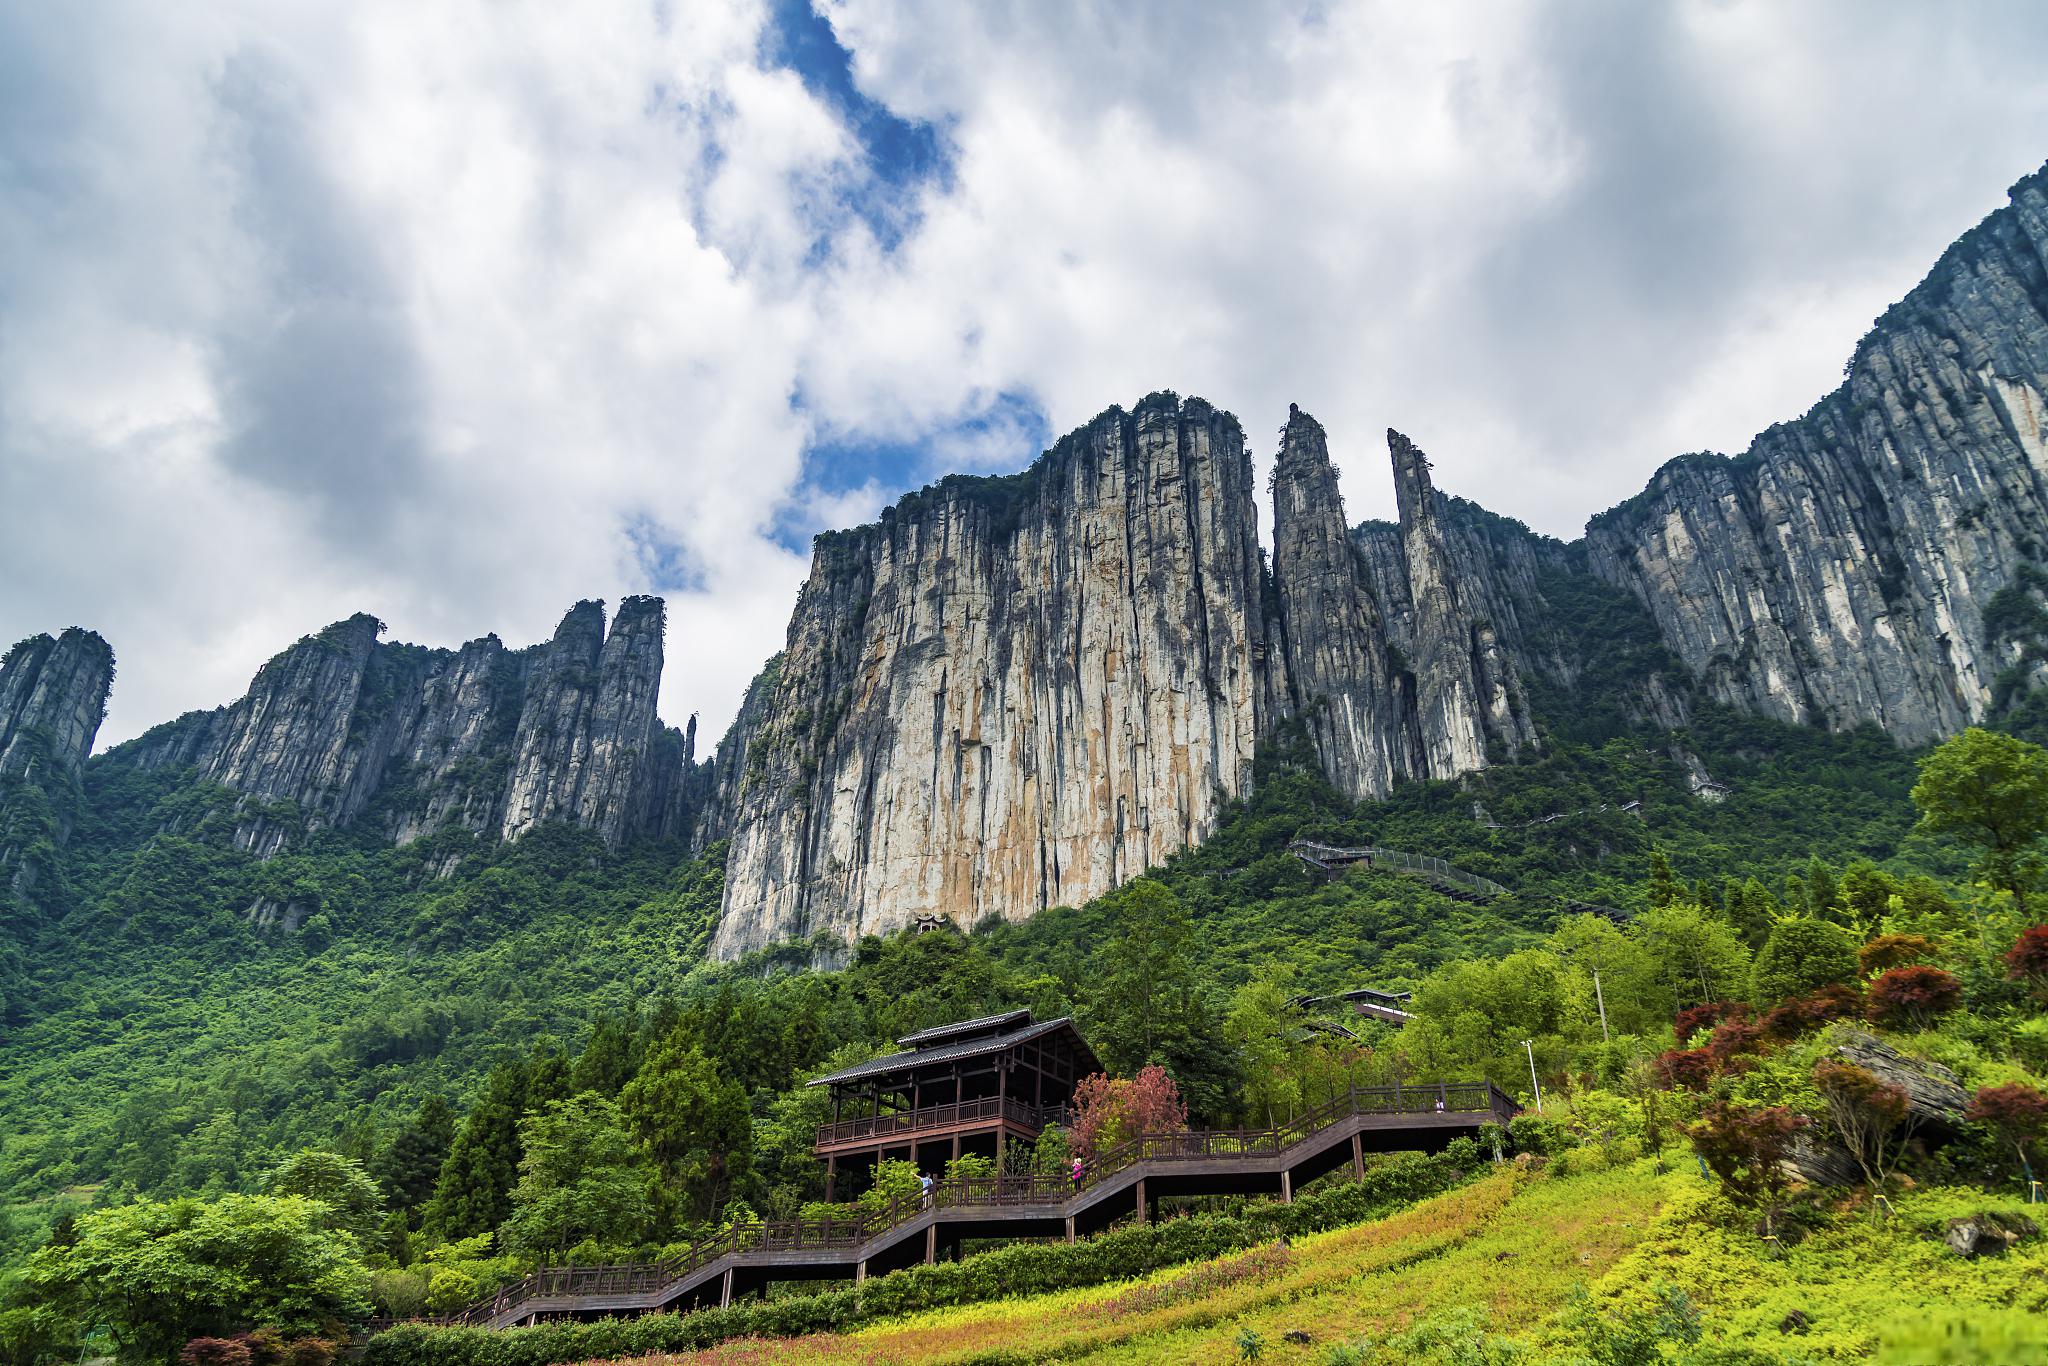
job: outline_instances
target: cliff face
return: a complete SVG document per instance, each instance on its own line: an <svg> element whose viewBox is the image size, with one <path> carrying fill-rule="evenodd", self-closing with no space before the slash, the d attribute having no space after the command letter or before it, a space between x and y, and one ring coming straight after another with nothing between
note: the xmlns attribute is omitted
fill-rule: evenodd
<svg viewBox="0 0 2048 1366"><path fill-rule="evenodd" d="M2003 658L1985 625L1986 608L2028 562L2043 559L2048 510L2048 171L2015 186L2010 204L1957 241L1923 283L1883 317L1855 351L1844 383L1800 420L1769 429L1741 457L1689 456L1665 466L1642 494L1588 524L1587 546L1593 570L1636 595L1656 617L1667 641L1719 699L1778 717L1839 727L1874 720L1907 744L1932 740L1984 716Z"/></svg>
<svg viewBox="0 0 2048 1366"><path fill-rule="evenodd" d="M72 627L54 639L44 633L18 642L0 660L0 891L21 897L31 890L51 853L67 839L79 805L79 774L103 718L114 672L114 656L106 641L93 632Z"/></svg>
<svg viewBox="0 0 2048 1366"><path fill-rule="evenodd" d="M756 682L730 752L730 858L716 952L722 956L823 929L842 936L900 926L921 911L941 912L964 924L1087 900L1207 833L1223 799L1247 791L1254 745L1274 706L1252 471L1237 420L1202 402L1154 394L1131 412L1113 409L1063 440L1026 474L1003 480L948 480L897 505L878 524L820 540L779 661Z"/></svg>
<svg viewBox="0 0 2048 1366"><path fill-rule="evenodd" d="M1381 598L1374 593L1347 529L1336 474L1321 425L1292 406L1274 471L1274 580L1285 644L1286 677L1294 710L1301 716L1332 783L1355 799L1384 795L1397 779L1426 771L1419 733L1414 723L1413 676L1397 672L1391 660Z"/></svg>
<svg viewBox="0 0 2048 1366"><path fill-rule="evenodd" d="M86 760L105 712L114 672L113 653L107 642L94 632L72 627L56 638L39 634L16 643L0 660L0 775L25 775L39 759L73 772Z"/></svg>
<svg viewBox="0 0 2048 1366"><path fill-rule="evenodd" d="M337 827L373 814L400 843L449 825L508 840L543 822L562 821L595 830L613 845L638 836L684 834L693 820L693 738L660 727L654 710L662 663L663 607L658 598L627 598L607 634L602 603L579 602L546 644L512 652L490 635L452 651L378 642L382 623L360 614L300 640L260 669L244 699L213 712L190 714L109 753L108 761L145 767L189 766L247 799L238 842L268 854L300 828Z"/></svg>

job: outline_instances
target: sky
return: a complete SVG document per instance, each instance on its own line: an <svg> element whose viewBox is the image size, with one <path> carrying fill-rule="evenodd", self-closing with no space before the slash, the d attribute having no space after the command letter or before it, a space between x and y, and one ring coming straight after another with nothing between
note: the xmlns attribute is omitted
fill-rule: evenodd
<svg viewBox="0 0 2048 1366"><path fill-rule="evenodd" d="M1868 323L2048 153L2048 7L2035 3L1456 3L759 0L0 1L0 642L83 624L112 642L120 667L103 747L188 709L227 702L290 640L360 610L380 617L391 639L450 646L493 630L513 646L544 639L574 601L653 591L669 602L663 717L722 733L751 675L780 645L814 532L854 524L943 472L1017 470L1059 434L1158 388L1203 396L1240 415L1263 467L1293 401L1326 424L1352 519L1391 513L1384 429L1397 426L1431 453L1441 486L1565 538L1679 452L1738 449L1828 391Z"/></svg>

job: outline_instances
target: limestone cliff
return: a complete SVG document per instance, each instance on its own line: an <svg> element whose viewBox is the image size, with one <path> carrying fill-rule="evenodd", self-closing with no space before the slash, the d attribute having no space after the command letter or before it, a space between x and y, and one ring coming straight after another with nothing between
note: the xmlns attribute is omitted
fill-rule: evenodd
<svg viewBox="0 0 2048 1366"><path fill-rule="evenodd" d="M1248 790L1254 747L1274 708L1252 467L1237 420L1203 402L1157 393L1129 412L1113 408L1060 442L1024 474L1005 479L950 479L902 501L874 525L820 538L780 657L750 691L744 721L726 747L731 854L715 951L722 956L822 930L841 937L904 925L918 912L942 912L962 924L1088 900L1208 832L1223 800Z"/></svg>
<svg viewBox="0 0 2048 1366"><path fill-rule="evenodd" d="M45 633L18 642L0 658L0 775L22 775L41 760L73 772L86 760L105 712L114 672L113 651L96 632L73 627L54 639Z"/></svg>
<svg viewBox="0 0 2048 1366"><path fill-rule="evenodd" d="M1385 795L1397 777L1412 777L1427 771L1415 717L1413 676L1393 667L1383 615L1385 598L1375 594L1347 528L1335 470L1321 425L1292 405L1272 480L1275 525L1273 566L1291 706L1301 716L1332 783L1355 799Z"/></svg>
<svg viewBox="0 0 2048 1366"><path fill-rule="evenodd" d="M587 601L572 607L550 642L514 652L489 635L453 651L379 642L383 624L362 613L304 638L262 666L242 700L212 712L189 714L111 752L107 761L149 768L187 765L245 798L238 842L271 853L300 829L338 826L373 817L400 843L448 826L510 839L539 824L557 820L593 830L613 845L640 836L686 833L695 819L694 738L661 727L654 711L662 664L663 606L658 598L625 598L607 634L602 603Z"/></svg>
<svg viewBox="0 0 2048 1366"><path fill-rule="evenodd" d="M1667 641L1719 699L1782 718L1841 727L1874 720L1907 744L1935 739L1985 715L1999 671L2015 661L1998 650L1984 622L1993 597L2044 556L2048 500L2048 169L2016 185L2009 204L1960 239L1916 289L1879 319L1849 361L1844 383L1799 420L1769 429L1739 459L1687 455L1663 467L1643 493L1590 522L1586 541L1593 570L1635 594L1654 613Z"/></svg>
<svg viewBox="0 0 2048 1366"><path fill-rule="evenodd" d="M31 890L48 860L69 835L80 801L78 774L104 716L114 671L113 653L106 641L94 632L71 627L55 638L43 633L18 642L0 658L0 905Z"/></svg>

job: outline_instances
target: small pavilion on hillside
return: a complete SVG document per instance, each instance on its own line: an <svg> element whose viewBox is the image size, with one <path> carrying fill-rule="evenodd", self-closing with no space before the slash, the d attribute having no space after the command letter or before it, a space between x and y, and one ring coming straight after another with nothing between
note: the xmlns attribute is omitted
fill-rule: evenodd
<svg viewBox="0 0 2048 1366"><path fill-rule="evenodd" d="M1104 1069L1069 1017L1038 1023L1029 1008L919 1031L896 1041L906 1050L838 1071L808 1084L830 1088L833 1119L818 1128L814 1150L827 1163L827 1200L835 1198L841 1168L864 1168L885 1158L904 1158L935 1172L949 1159L970 1152L999 1159L1005 1141L1034 1142L1042 1130L1065 1115L1079 1079Z"/></svg>

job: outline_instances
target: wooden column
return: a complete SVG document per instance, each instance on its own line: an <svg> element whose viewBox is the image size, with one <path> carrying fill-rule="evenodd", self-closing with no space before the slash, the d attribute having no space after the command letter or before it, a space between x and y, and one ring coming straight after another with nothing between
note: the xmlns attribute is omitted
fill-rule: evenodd
<svg viewBox="0 0 2048 1366"><path fill-rule="evenodd" d="M825 1198L827 1203L835 1203L836 1177L836 1155L829 1155L827 1159L827 1176Z"/></svg>
<svg viewBox="0 0 2048 1366"><path fill-rule="evenodd" d="M1144 1224L1149 1222L1149 1214L1146 1196L1146 1179L1141 1177L1138 1181L1136 1187L1136 1210L1139 1223Z"/></svg>
<svg viewBox="0 0 2048 1366"><path fill-rule="evenodd" d="M957 1160L961 1155L961 1135L956 1131L952 1137L951 1152L952 1159Z"/></svg>
<svg viewBox="0 0 2048 1366"><path fill-rule="evenodd" d="M1291 1203L1292 1196L1291 1173L1283 1168L1281 1172L1282 1198L1283 1203Z"/></svg>
<svg viewBox="0 0 2048 1366"><path fill-rule="evenodd" d="M1354 1133L1351 1138L1354 1178L1362 1182L1364 1178L1364 1167L1362 1141L1360 1134Z"/></svg>
<svg viewBox="0 0 2048 1366"><path fill-rule="evenodd" d="M867 1262L864 1258L857 1262L855 1273L855 1281L856 1285L864 1283L867 1275Z"/></svg>
<svg viewBox="0 0 2048 1366"><path fill-rule="evenodd" d="M924 1260L927 1265L933 1264L936 1259L936 1246L937 1226L934 1222L927 1226L927 1232L925 1254Z"/></svg>
<svg viewBox="0 0 2048 1366"><path fill-rule="evenodd" d="M720 1303L720 1308L729 1308L732 1300L734 1269L729 1266L723 1274Z"/></svg>
<svg viewBox="0 0 2048 1366"><path fill-rule="evenodd" d="M1076 1235L1076 1221L1074 1216L1069 1215L1065 1219L1065 1241L1071 1243L1075 1241Z"/></svg>

